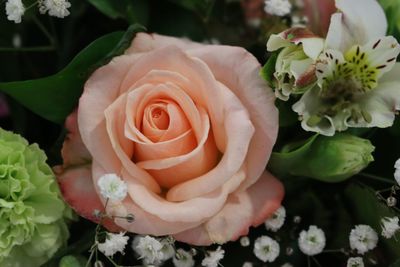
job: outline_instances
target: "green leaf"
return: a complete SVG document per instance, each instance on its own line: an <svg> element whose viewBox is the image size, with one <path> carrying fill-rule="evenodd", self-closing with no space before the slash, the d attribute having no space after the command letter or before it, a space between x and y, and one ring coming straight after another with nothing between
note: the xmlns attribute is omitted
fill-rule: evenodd
<svg viewBox="0 0 400 267"><path fill-rule="evenodd" d="M205 19L209 17L211 13L216 0L169 0L169 1L186 9L192 11L196 13Z"/></svg>
<svg viewBox="0 0 400 267"><path fill-rule="evenodd" d="M113 19L121 18L126 20L129 24L138 23L146 25L148 21L148 15L149 11L148 0L117 0L119 1L111 0L88 0L94 6L101 12L107 16Z"/></svg>
<svg viewBox="0 0 400 267"><path fill-rule="evenodd" d="M400 259L397 260L388 267L400 267Z"/></svg>
<svg viewBox="0 0 400 267"><path fill-rule="evenodd" d="M272 153L268 166L271 171L279 177L292 176L300 176L312 178L326 182L341 182L356 174L368 165L373 159L371 154L374 149L369 140L364 139L347 134L341 133L331 137L321 136L317 134L305 141L291 143L287 145L279 152Z"/></svg>
<svg viewBox="0 0 400 267"><path fill-rule="evenodd" d="M260 72L261 77L268 82L269 86L274 87L274 83L273 82L274 80L273 75L275 71L275 65L277 60L278 54L279 53L273 53L269 58L266 63L263 67Z"/></svg>
<svg viewBox="0 0 400 267"><path fill-rule="evenodd" d="M96 40L79 53L66 67L57 74L47 77L34 80L0 83L0 91L4 92L35 113L53 122L62 123L67 115L76 107L79 98L82 92L83 86L86 80L95 69L105 64L113 57L122 53L128 46L136 32L143 30L144 28L138 25L134 25L129 28L125 34L122 32L116 32L108 34Z"/></svg>

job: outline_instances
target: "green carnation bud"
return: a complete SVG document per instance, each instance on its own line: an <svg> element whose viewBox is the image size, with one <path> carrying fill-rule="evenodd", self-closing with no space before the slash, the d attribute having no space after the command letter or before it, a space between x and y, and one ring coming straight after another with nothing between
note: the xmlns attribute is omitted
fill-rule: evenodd
<svg viewBox="0 0 400 267"><path fill-rule="evenodd" d="M65 218L70 215L70 211L60 197L60 192L51 168L47 165L45 153L35 144L31 145L21 136L6 131L0 128L0 266L5 267L27 266L32 267L40 266L52 257L61 246L65 245L69 234Z"/></svg>
<svg viewBox="0 0 400 267"><path fill-rule="evenodd" d="M328 182L340 182L358 173L374 160L372 154L374 147L369 140L364 139L348 134L340 133L330 137L316 135L301 144L289 144L279 153L273 153L269 165L272 172L279 176L301 176L308 177Z"/></svg>

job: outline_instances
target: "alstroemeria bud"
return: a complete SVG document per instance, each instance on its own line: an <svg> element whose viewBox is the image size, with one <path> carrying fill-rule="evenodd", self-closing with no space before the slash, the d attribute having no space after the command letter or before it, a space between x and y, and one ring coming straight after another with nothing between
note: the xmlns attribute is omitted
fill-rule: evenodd
<svg viewBox="0 0 400 267"><path fill-rule="evenodd" d="M323 47L323 40L304 28L291 28L277 35L273 34L267 42L267 51L275 51L282 48L276 59L275 70L273 74L274 82L273 86L277 97L283 100L287 100L291 94L301 94L314 86L317 80L315 73L315 60L319 55Z"/></svg>
<svg viewBox="0 0 400 267"><path fill-rule="evenodd" d="M340 182L356 174L366 167L373 159L372 153L375 147L368 140L348 134L337 134L332 137L328 137L316 135L305 142L301 147L290 144L286 146L281 153L273 153L269 164L270 170L274 173L281 175L301 176L308 177L328 182ZM297 147L294 150L286 149L292 147Z"/></svg>

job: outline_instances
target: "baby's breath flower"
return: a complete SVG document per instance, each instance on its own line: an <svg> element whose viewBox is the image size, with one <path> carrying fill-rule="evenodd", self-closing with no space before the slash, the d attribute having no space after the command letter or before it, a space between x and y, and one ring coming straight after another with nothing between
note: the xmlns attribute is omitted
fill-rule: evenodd
<svg viewBox="0 0 400 267"><path fill-rule="evenodd" d="M286 263L281 266L282 267L293 267L293 265L289 263Z"/></svg>
<svg viewBox="0 0 400 267"><path fill-rule="evenodd" d="M267 14L278 16L284 16L290 13L292 7L290 2L287 0L266 0L265 3L265 7L264 9Z"/></svg>
<svg viewBox="0 0 400 267"><path fill-rule="evenodd" d="M192 267L195 265L195 261L193 260L193 256L188 252L182 249L178 249L177 252L173 258L173 263L175 267Z"/></svg>
<svg viewBox="0 0 400 267"><path fill-rule="evenodd" d="M163 261L165 261L171 258L175 255L175 250L173 245L174 241L172 238L167 237L160 240L160 243L164 246L162 247L163 257Z"/></svg>
<svg viewBox="0 0 400 267"><path fill-rule="evenodd" d="M352 257L348 259L347 263L347 267L364 267L363 259L360 257Z"/></svg>
<svg viewBox="0 0 400 267"><path fill-rule="evenodd" d="M211 267L217 267L219 264L220 260L222 260L224 256L225 251L219 246L216 251L207 251L207 255L202 261L202 266Z"/></svg>
<svg viewBox="0 0 400 267"><path fill-rule="evenodd" d="M63 18L69 15L70 13L67 9L71 7L71 4L66 0L43 0L39 2L39 10L42 15L48 11L49 16L55 16L53 17Z"/></svg>
<svg viewBox="0 0 400 267"><path fill-rule="evenodd" d="M278 231L283 225L285 221L286 213L286 211L284 207L282 205L280 208L276 210L274 214L268 219L265 221L265 225L266 229L271 231L274 232Z"/></svg>
<svg viewBox="0 0 400 267"><path fill-rule="evenodd" d="M395 167L396 170L395 171L394 175L395 179L399 186L400 186L400 159L398 159L395 163L394 167Z"/></svg>
<svg viewBox="0 0 400 267"><path fill-rule="evenodd" d="M7 19L16 23L20 23L21 22L21 18L25 11L25 8L21 0L8 0L6 4L6 9Z"/></svg>
<svg viewBox="0 0 400 267"><path fill-rule="evenodd" d="M135 252L139 254L139 258L144 260L146 263L151 264L158 263L164 260L164 255L162 251L163 247L163 244L156 239L147 235L148 236L140 236L136 237L132 245Z"/></svg>
<svg viewBox="0 0 400 267"><path fill-rule="evenodd" d="M359 254L363 254L370 250L374 249L376 246L378 242L378 236L374 229L367 225L358 225L352 229L349 237L350 245L351 249L356 250Z"/></svg>
<svg viewBox="0 0 400 267"><path fill-rule="evenodd" d="M385 217L381 220L382 228L382 236L383 236L388 239L394 236L396 232L400 229L399 220L400 219L396 216L391 218L389 217Z"/></svg>
<svg viewBox="0 0 400 267"><path fill-rule="evenodd" d="M255 240L253 252L257 258L264 262L273 262L279 255L280 251L280 247L278 243L278 242L267 236L261 236Z"/></svg>
<svg viewBox="0 0 400 267"><path fill-rule="evenodd" d="M298 241L298 244L301 251L305 254L309 256L317 255L318 254L322 252L324 248L326 243L326 239L325 235L323 231L317 227L313 225L311 225L307 231L303 230L300 234Z"/></svg>
<svg viewBox="0 0 400 267"><path fill-rule="evenodd" d="M104 174L98 181L98 187L99 185L101 195L105 198L108 198L115 201L120 201L124 199L126 197L127 193L127 187L126 183L119 178L116 174Z"/></svg>
<svg viewBox="0 0 400 267"><path fill-rule="evenodd" d="M253 264L250 262L244 262L243 266L241 267L253 267Z"/></svg>
<svg viewBox="0 0 400 267"><path fill-rule="evenodd" d="M98 249L105 255L110 257L114 255L115 253L119 252L123 254L123 253L129 239L129 237L124 235L126 234L122 232L121 233L115 234L111 233L107 233L105 242L101 243L98 244Z"/></svg>

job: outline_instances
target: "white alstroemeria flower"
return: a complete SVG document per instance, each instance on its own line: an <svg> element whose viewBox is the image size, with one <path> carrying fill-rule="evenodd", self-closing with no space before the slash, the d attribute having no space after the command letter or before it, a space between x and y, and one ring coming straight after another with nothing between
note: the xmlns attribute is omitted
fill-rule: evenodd
<svg viewBox="0 0 400 267"><path fill-rule="evenodd" d="M127 186L125 182L121 180L122 179L115 174L104 174L106 175L101 176L98 181L97 183L99 187L101 195L106 199L110 199L114 201L121 201L126 197L127 193Z"/></svg>
<svg viewBox="0 0 400 267"><path fill-rule="evenodd" d="M207 255L202 261L201 265L207 267L216 267L219 265L220 259L221 261L224 257L224 255L225 251L219 247L214 251L207 251Z"/></svg>
<svg viewBox="0 0 400 267"><path fill-rule="evenodd" d="M364 263L362 258L360 257L352 257L348 259L346 267L364 267Z"/></svg>
<svg viewBox="0 0 400 267"><path fill-rule="evenodd" d="M400 46L395 38L391 36L385 36L387 28L387 23L385 15L377 0L336 0L336 6L341 12L332 15L330 27L327 36L324 50L317 60L316 73L318 80L318 87L308 90L292 108L302 117L302 126L305 130L317 132L331 137L337 131L343 131L350 127L388 127L392 125L395 117L395 111L400 109L400 64L396 64L396 59L400 51Z"/></svg>
<svg viewBox="0 0 400 267"><path fill-rule="evenodd" d="M277 241L267 236L261 236L255 240L253 252L257 258L264 262L274 262L277 257L279 256L280 252L280 247Z"/></svg>
<svg viewBox="0 0 400 267"><path fill-rule="evenodd" d="M326 243L326 239L325 234L321 229L313 225L311 225L307 231L305 230L301 231L298 240L298 244L300 249L305 255L312 256L316 255L322 252L325 247Z"/></svg>
<svg viewBox="0 0 400 267"><path fill-rule="evenodd" d="M275 80L275 95L282 100L287 100L291 94L301 94L314 86L317 80L315 73L315 62L323 49L324 43L323 39L318 37L308 30L300 27L292 28L278 34L272 34L267 43L267 51L274 51L283 48L279 53L276 60L274 76Z"/></svg>
<svg viewBox="0 0 400 267"><path fill-rule="evenodd" d="M281 207L277 209L271 217L265 221L265 225L266 229L271 231L274 232L278 231L283 225L285 221L286 215L286 211L284 207L282 205Z"/></svg>
<svg viewBox="0 0 400 267"><path fill-rule="evenodd" d="M351 231L349 238L350 245L351 249L356 250L360 254L364 254L370 250L374 249L377 245L378 241L378 235L375 231L374 229L367 225L356 225Z"/></svg>
<svg viewBox="0 0 400 267"><path fill-rule="evenodd" d="M395 163L394 167L395 169L394 177L398 185L400 186L400 159L398 159Z"/></svg>
<svg viewBox="0 0 400 267"><path fill-rule="evenodd" d="M103 243L99 243L98 245L98 249L105 255L109 257L113 256L115 253L119 252L123 254L129 239L129 237L125 235L126 234L122 232L117 234L109 233L106 234L106 239Z"/></svg>
<svg viewBox="0 0 400 267"><path fill-rule="evenodd" d="M21 21L21 19L25 11L25 8L21 0L8 0L5 7L6 11L7 19L16 23L20 23Z"/></svg>
<svg viewBox="0 0 400 267"><path fill-rule="evenodd" d="M400 230L399 219L396 215L395 217L383 217L385 218L381 219L382 231L381 235L388 239L393 237L396 233L396 232Z"/></svg>

